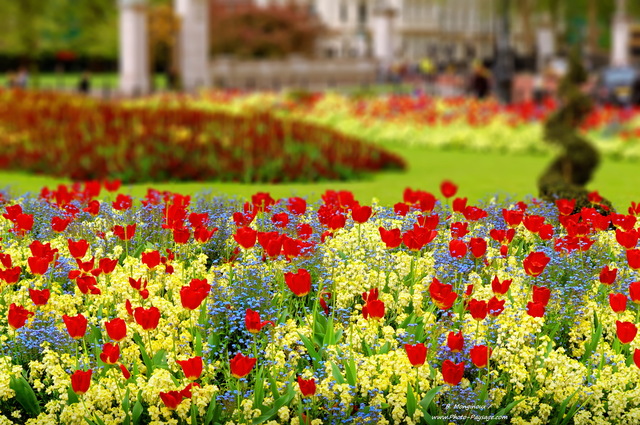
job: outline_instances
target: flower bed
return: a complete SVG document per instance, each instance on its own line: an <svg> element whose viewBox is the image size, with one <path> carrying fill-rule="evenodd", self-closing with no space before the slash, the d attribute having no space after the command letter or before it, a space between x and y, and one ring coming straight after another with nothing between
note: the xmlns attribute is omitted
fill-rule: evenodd
<svg viewBox="0 0 640 425"><path fill-rule="evenodd" d="M277 110L281 115L329 126L347 134L356 135L374 143L408 146L424 146L442 149L459 149L477 152L501 152L513 154L546 154L552 149L542 141L543 134L542 121L558 106L551 102L537 106L531 102L504 107L492 100L482 101L467 98L435 99L427 97L395 96L372 98L350 98L335 94L313 96L312 101L298 102L288 97L271 93L248 94L215 92L206 96L202 104L217 109L245 110L251 108ZM638 111L609 107L600 107L595 110L581 126L605 157L618 160L640 160L640 122Z"/></svg>
<svg viewBox="0 0 640 425"><path fill-rule="evenodd" d="M275 200L261 192L245 204L223 198L190 197L152 191L140 202L118 192L118 182L89 183L43 190L39 197L3 199L0 304L0 423L104 424L359 423L486 423L637 423L639 415L640 352L637 331L640 297L637 218L640 207L633 202L628 214L600 215L592 208L574 214L571 202L560 201L555 205L534 201L474 206L455 196L456 186L445 181L440 199L427 192L408 189L394 208L360 205L349 192L326 192L318 206L297 198Z"/></svg>
<svg viewBox="0 0 640 425"><path fill-rule="evenodd" d="M167 106L126 106L78 97L38 92L0 91L0 168L34 172L80 180L118 178L126 182L138 182L178 180L261 182L279 182L332 180L345 180L359 177L363 174L386 169L404 169L403 159L378 147L370 145L353 136L346 136L325 126L276 117L267 112L244 115L236 115L221 111L210 112L192 108L184 101Z"/></svg>

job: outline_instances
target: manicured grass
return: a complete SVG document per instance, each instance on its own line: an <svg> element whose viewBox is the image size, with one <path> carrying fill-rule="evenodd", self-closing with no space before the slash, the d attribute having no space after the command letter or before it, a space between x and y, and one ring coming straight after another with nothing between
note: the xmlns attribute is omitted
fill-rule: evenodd
<svg viewBox="0 0 640 425"><path fill-rule="evenodd" d="M42 73L44 74L32 75L29 78L29 87L50 88L69 90L75 90L83 73L62 73L58 74L52 73ZM91 73L90 78L91 84L93 89L103 89L107 88L114 91L118 86L118 73ZM156 88L162 89L166 87L166 80L164 75L158 74L154 76ZM0 74L0 86L6 87L7 84L8 74Z"/></svg>
<svg viewBox="0 0 640 425"><path fill-rule="evenodd" d="M308 184L285 184L187 183L157 183L133 185L125 189L135 196L143 196L148 187L188 194L209 191L214 195L221 194L246 198L259 191L270 192L274 197L305 196L311 201L319 199L320 195L327 189L352 191L361 202L366 203L376 197L382 205L391 205L401 200L403 190L407 187L439 193L439 183L445 179L453 180L460 187L459 196L468 197L470 203L497 195L502 198L508 194L518 198L537 194L536 181L549 162L551 157L541 156L524 156L489 153L480 154L456 151L440 151L423 148L392 148L408 160L409 170L405 173L387 172L372 176L367 181L345 182L327 182ZM635 183L639 163L604 160L588 189L595 190L613 202L615 207L626 210L631 201L640 202L640 190ZM18 173L0 173L0 188L9 187L12 193L37 192L45 185L52 187L66 181L40 176L30 176Z"/></svg>

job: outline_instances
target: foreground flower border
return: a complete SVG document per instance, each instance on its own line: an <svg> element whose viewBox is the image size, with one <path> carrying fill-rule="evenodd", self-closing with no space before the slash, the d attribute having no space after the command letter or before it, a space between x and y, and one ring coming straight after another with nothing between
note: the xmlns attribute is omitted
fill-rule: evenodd
<svg viewBox="0 0 640 425"><path fill-rule="evenodd" d="M141 204L118 191L118 183L89 183L43 191L40 196L5 201L2 224L1 285L0 423L223 423L458 423L636 423L639 419L640 350L636 339L640 299L637 203L625 214L602 216L592 208L573 214L571 201L558 201L556 205L535 201L475 206L456 196L457 186L445 181L440 199L425 191L407 189L394 208L360 205L349 192L326 192L320 205L309 206L300 198L275 200L262 192L243 205L231 200L201 196L193 198L150 190ZM98 201L102 188L112 191Z"/></svg>

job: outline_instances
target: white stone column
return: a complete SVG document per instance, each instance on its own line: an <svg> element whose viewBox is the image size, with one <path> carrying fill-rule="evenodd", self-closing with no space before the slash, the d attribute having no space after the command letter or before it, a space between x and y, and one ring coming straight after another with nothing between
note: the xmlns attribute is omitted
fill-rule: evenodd
<svg viewBox="0 0 640 425"><path fill-rule="evenodd" d="M128 96L148 93L150 88L149 67L149 50L147 32L146 0L119 0L119 88L121 93Z"/></svg>
<svg viewBox="0 0 640 425"><path fill-rule="evenodd" d="M395 15L395 10L385 5L382 5L375 8L373 12L372 23L373 37L373 52L374 56L379 62L381 66L387 69L392 65L394 58L394 50L395 46L393 34L393 18Z"/></svg>
<svg viewBox="0 0 640 425"><path fill-rule="evenodd" d="M625 66L629 64L629 47L630 35L629 37L630 27L629 22L625 15L617 14L613 17L612 28L612 33L611 65L616 66Z"/></svg>
<svg viewBox="0 0 640 425"><path fill-rule="evenodd" d="M183 89L191 91L204 87L209 87L211 78L209 58L209 15L208 0L174 0L175 11L180 18L180 33L178 37L178 59L180 76Z"/></svg>
<svg viewBox="0 0 640 425"><path fill-rule="evenodd" d="M536 30L537 62L537 67L538 71L542 71L547 61L555 56L555 43L553 31L549 24L545 23Z"/></svg>

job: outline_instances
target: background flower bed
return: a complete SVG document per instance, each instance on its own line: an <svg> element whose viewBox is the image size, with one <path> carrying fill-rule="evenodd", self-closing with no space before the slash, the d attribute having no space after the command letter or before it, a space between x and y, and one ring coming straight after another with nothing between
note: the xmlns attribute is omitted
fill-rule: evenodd
<svg viewBox="0 0 640 425"><path fill-rule="evenodd" d="M234 92L214 92L205 96L202 106L218 109L245 110L249 108L276 110L281 114L320 124L387 146L396 145L418 147L426 146L441 149L457 149L475 152L499 152L513 154L531 154L538 155L550 152L552 148L542 142L542 122L557 106L554 102L548 101L539 105L528 103L502 106L492 100L481 101L469 98L438 99L425 96L394 95L385 97L349 97L332 93L324 94L291 95L270 93L246 94ZM637 109L624 109L604 106L596 109L582 126L587 138L594 142L603 156L617 160L640 160L640 119Z"/></svg>
<svg viewBox="0 0 640 425"><path fill-rule="evenodd" d="M632 423L638 420L638 383L640 376L637 338L620 332L618 323L638 324L637 259L636 204L628 215L600 216L590 209L571 217L567 207L534 202L468 206L465 198L454 199L455 185L442 186L449 199L438 199L427 192L408 190L395 208L360 206L348 192L326 192L321 203L309 207L301 198L274 200L262 192L245 205L219 198L194 197L150 191L142 204L112 192L110 202L92 201L102 189L96 183L46 190L39 197L5 200L2 222L2 289L0 303L3 349L0 359L0 411L7 422L82 424L88 421L111 423L242 423L251 422L302 423L302 413L316 423L410 423L439 415L508 416L511 423ZM72 340L72 330L62 319L80 314L88 320L87 332ZM126 321L126 337L116 343L104 324L118 318ZM179 362L202 357L203 370L193 381ZM413 366L406 345L427 347L426 364ZM481 345L492 349L488 367L478 367L471 350ZM239 353L257 360L245 376L230 361ZM315 395L303 395L297 377L315 381ZM620 294L629 305L615 313L608 294ZM454 352L449 338L451 332L464 336L462 351ZM38 306L31 290L50 290L48 302ZM106 354L106 344L118 344L120 354L114 363ZM155 326L141 315L154 306L160 314ZM70 380L77 370L92 370L91 380ZM24 314L24 326L14 320L19 305L34 314ZM248 321L248 308L260 313L259 321ZM112 272L102 266L104 258L116 261ZM87 240L87 253L76 250L79 240ZM290 273L302 276L301 268L311 277L291 280ZM451 365L463 364L463 372L457 376ZM194 300L185 295L206 288Z"/></svg>
<svg viewBox="0 0 640 425"><path fill-rule="evenodd" d="M387 169L403 169L405 164L402 158L383 149L368 144L353 136L346 136L335 130L320 125L276 117L266 111L260 114L236 115L225 112L210 112L190 107L187 102L175 102L168 106L128 106L81 97L49 93L6 90L0 92L0 168L33 172L79 180L117 178L127 182L141 182L174 180L261 182L344 180L360 177L364 174Z"/></svg>

